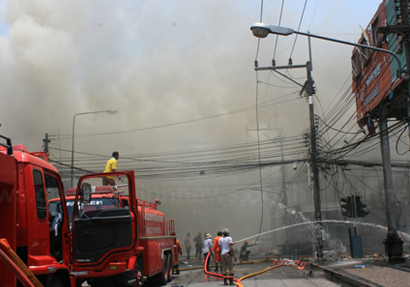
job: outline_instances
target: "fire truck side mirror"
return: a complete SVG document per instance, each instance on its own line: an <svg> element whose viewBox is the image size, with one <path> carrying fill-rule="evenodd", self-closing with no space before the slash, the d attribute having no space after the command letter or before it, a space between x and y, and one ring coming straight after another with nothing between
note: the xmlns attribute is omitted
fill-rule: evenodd
<svg viewBox="0 0 410 287"><path fill-rule="evenodd" d="M89 204L91 201L91 196L92 192L91 185L88 183L83 183L81 186L81 190L82 200L83 204Z"/></svg>

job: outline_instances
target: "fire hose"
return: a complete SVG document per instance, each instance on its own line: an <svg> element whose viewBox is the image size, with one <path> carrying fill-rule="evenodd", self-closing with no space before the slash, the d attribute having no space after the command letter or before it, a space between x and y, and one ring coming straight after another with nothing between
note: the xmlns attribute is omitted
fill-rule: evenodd
<svg viewBox="0 0 410 287"><path fill-rule="evenodd" d="M302 262L298 260L274 260L272 261L274 264L278 264L282 266L296 266L298 270L304 270L307 264L307 262Z"/></svg>
<svg viewBox="0 0 410 287"><path fill-rule="evenodd" d="M266 259L261 259L263 260L244 261L243 261L239 263L234 263L234 265L238 265L249 264L261 263L268 262L268 260ZM203 269L203 268L202 264L201 266L195 266L184 268L180 268L180 271L186 271L199 269ZM208 267L216 267L216 265L211 265Z"/></svg>
<svg viewBox="0 0 410 287"><path fill-rule="evenodd" d="M221 274L209 272L207 269L207 265L209 258L211 254L211 252L210 251L207 255L206 260L205 258L204 270L206 274L211 275L216 277L220 277L223 278L223 275ZM243 287L240 281L241 280L239 280L235 278L233 278L233 282L234 280L238 286Z"/></svg>
<svg viewBox="0 0 410 287"><path fill-rule="evenodd" d="M280 264L278 264L271 267L269 267L261 271L260 271L250 274L244 276L239 279L233 278L233 280L237 286L242 287L243 287L242 283L241 281L247 278L255 276L263 273L278 267L283 266ZM211 252L209 252L206 258L204 266L204 270L206 274L214 276L223 278L223 275L221 274L209 272L207 269L207 265Z"/></svg>
<svg viewBox="0 0 410 287"><path fill-rule="evenodd" d="M234 280L236 285L242 287L243 287L242 283L241 281L248 278L259 275L275 268L283 266L295 266L299 270L304 270L307 264L307 262L303 262L298 260L271 260L274 265L263 270L253 273L244 276L238 279L234 278L232 279ZM204 267L201 266L188 268L184 269L181 269L181 271L188 270L200 269L204 268L205 274L213 276L223 278L222 274L215 273L208 271L207 266L208 261L211 254L211 252L206 256ZM257 261L251 261L245 262L245 264L252 263L257 263L266 262L266 260L261 260Z"/></svg>

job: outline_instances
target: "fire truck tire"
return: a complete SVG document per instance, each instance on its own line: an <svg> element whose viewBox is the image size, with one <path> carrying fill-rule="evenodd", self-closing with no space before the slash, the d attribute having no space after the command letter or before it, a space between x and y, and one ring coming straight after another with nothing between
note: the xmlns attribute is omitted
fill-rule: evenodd
<svg viewBox="0 0 410 287"><path fill-rule="evenodd" d="M166 278L167 282L171 282L173 278L172 277L172 268L173 270L172 266L173 266L172 254L168 253L167 256L167 271Z"/></svg>
<svg viewBox="0 0 410 287"><path fill-rule="evenodd" d="M86 280L76 279L75 282L75 286L77 287L81 287L83 282Z"/></svg>
<svg viewBox="0 0 410 287"><path fill-rule="evenodd" d="M166 285L167 281L167 275L166 275L168 271L168 262L166 254L164 254L162 262L162 272L157 275L158 283L161 286Z"/></svg>
<svg viewBox="0 0 410 287"><path fill-rule="evenodd" d="M136 280L136 285L134 286L139 287L143 286L143 274L141 269L140 268L140 264L137 262L135 266L135 274L136 278L137 282Z"/></svg>
<svg viewBox="0 0 410 287"><path fill-rule="evenodd" d="M46 287L63 287L65 286L62 282L60 277L57 275L51 275L53 276L49 279L51 280L47 280L47 284Z"/></svg>

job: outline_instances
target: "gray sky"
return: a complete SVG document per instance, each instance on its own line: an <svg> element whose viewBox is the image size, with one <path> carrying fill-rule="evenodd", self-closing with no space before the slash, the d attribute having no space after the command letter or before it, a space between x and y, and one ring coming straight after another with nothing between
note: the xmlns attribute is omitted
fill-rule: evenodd
<svg viewBox="0 0 410 287"><path fill-rule="evenodd" d="M25 1L1 0L0 5L0 102L0 133L11 137L14 143L26 144L31 151L40 150L45 133L53 135L52 147L70 150L73 115L80 112L118 109L118 114L102 114L76 116L76 151L109 156L113 150L119 150L121 155L132 155L208 148L255 141L255 136L245 130L256 128L255 109L249 109L243 112L232 112L243 108L255 106L256 101L272 103L260 111L259 126L280 129L286 136L299 135L308 127L306 100L297 98L298 87L278 80L279 88L267 85L257 87L254 64L258 41L251 33L249 27L260 19L260 1L225 0L221 1L156 1L61 0L57 1L37 0ZM349 41L357 41L362 33L359 25L366 27L381 1L312 0L308 2L300 30ZM317 113L321 114L346 82L350 83L350 67L351 47L312 39L314 77L318 93ZM297 29L305 1L286 1L281 25ZM281 0L264 1L262 22L278 25ZM272 59L275 35L260 41L259 66L269 66ZM294 38L279 38L275 60L279 66L287 64ZM304 64L308 59L306 38L299 36L292 58L294 64ZM269 74L258 73L258 81L276 83ZM303 83L305 74L304 70L289 72ZM69 153L57 153L53 156L67 159ZM223 182L237 182L237 178L231 177ZM153 183L147 182L143 187L148 189ZM279 99L292 100L282 104ZM96 136L85 136L91 134L104 134Z"/></svg>
<svg viewBox="0 0 410 287"><path fill-rule="evenodd" d="M260 18L260 3L253 1L69 1L1 1L1 7L0 68L2 73L0 86L3 103L1 110L2 133L12 137L15 142L26 144L30 150L38 150L45 133L71 135L73 114L80 112L113 109L118 109L119 113L111 116L107 114L85 115L76 119L76 133L80 134L132 130L192 120L220 114L255 104L255 74L253 70L257 41L248 28ZM251 111L154 131L150 133L132 132L117 136L122 153L135 153L145 146L159 145L160 151L172 141L181 149L188 149L191 144L202 146L227 144L232 141L243 142L245 127L255 128L255 113ZM356 42L360 35L359 25L366 26L378 5L377 1L309 1L300 30ZM321 102L325 106L349 76L351 47L313 40L313 76L316 81ZM304 1L285 1L282 25L297 29ZM278 24L280 1L264 1L263 22ZM287 63L294 37L279 39L276 58L278 65ZM259 61L260 66L270 65L275 36L262 40ZM293 57L294 64L305 63L307 59L307 40L299 37ZM261 91L260 101L271 100L287 90L274 93ZM266 112L270 117L261 120L270 121L279 116L278 107L272 106ZM99 155L111 150L112 146L96 150L95 146L90 149ZM61 141L61 147L70 148L70 138ZM297 110L293 121L300 121ZM80 138L76 146L83 147ZM303 101L298 108L305 109Z"/></svg>

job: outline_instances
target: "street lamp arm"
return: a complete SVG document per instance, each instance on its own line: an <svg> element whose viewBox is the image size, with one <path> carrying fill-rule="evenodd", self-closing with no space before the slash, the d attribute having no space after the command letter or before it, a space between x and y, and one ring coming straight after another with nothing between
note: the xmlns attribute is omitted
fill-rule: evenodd
<svg viewBox="0 0 410 287"><path fill-rule="evenodd" d="M90 114L99 113L105 113L114 114L118 112L118 110L113 110L109 109L111 110L94 111L88 112L84 112L76 113L73 118L73 119L78 115Z"/></svg>
<svg viewBox="0 0 410 287"><path fill-rule="evenodd" d="M71 170L70 183L70 187L73 187L73 181L74 163L74 144L75 126L75 119L77 115L93 114L98 113L105 113L114 114L118 112L118 110L114 110L110 109L111 110L92 111L86 112L82 112L74 114L73 118L72 131L72 138L71 157Z"/></svg>
<svg viewBox="0 0 410 287"><path fill-rule="evenodd" d="M292 34L296 34L315 38L328 41L339 43L352 46L364 48L381 52L388 53L396 59L398 65L397 77L400 77L403 71L401 63L397 55L393 52L389 50L361 44L359 44L342 40L331 38L303 32L292 30L294 29L284 27L271 25L263 23L256 23L250 27L254 36L260 38L266 38L270 34L274 34L278 35L287 36Z"/></svg>
<svg viewBox="0 0 410 287"><path fill-rule="evenodd" d="M400 77L400 74L403 72L401 63L396 53L393 52L389 50L362 44L355 43L337 39L312 34L304 32L297 31L293 31L294 34L298 34L301 35L315 38L328 41L339 43L347 45L365 48L381 52L388 53L392 56L394 57L397 62L399 67L397 73L399 74L396 76Z"/></svg>

